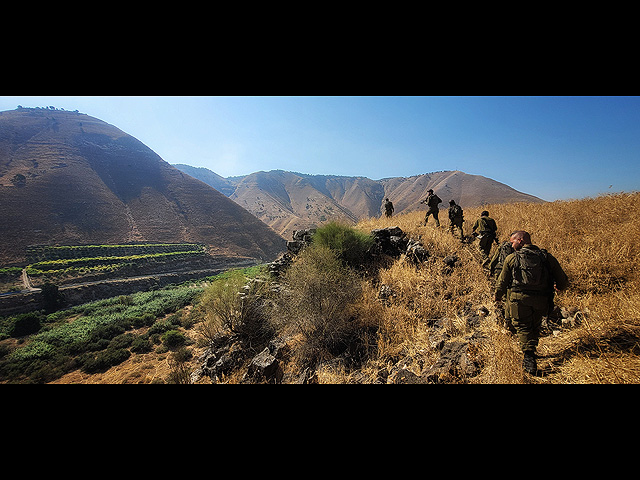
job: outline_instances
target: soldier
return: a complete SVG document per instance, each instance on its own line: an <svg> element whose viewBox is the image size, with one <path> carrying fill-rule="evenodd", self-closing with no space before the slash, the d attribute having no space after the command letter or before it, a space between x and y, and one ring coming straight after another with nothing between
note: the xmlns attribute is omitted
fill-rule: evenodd
<svg viewBox="0 0 640 480"><path fill-rule="evenodd" d="M543 316L547 316L553 305L554 286L557 291L568 288L568 278L556 258L545 250L539 248L531 243L530 233L521 230L513 233L509 239L515 251L506 258L500 275L495 293L495 300L499 302L507 294L509 312L519 340L520 345L524 354L523 367L526 372L533 374L537 372L536 353Z"/></svg>
<svg viewBox="0 0 640 480"><path fill-rule="evenodd" d="M391 218L393 214L394 210L394 207L392 202L387 198L386 197L384 206L385 210L385 215L387 218Z"/></svg>
<svg viewBox="0 0 640 480"><path fill-rule="evenodd" d="M508 241L503 242L495 252L489 264L490 274L490 278L497 281L501 272L503 267L504 261L508 255L514 252L514 250L509 239Z"/></svg>
<svg viewBox="0 0 640 480"><path fill-rule="evenodd" d="M454 232L455 228L459 229L460 235L460 239L463 240L463 232L462 225L464 221L463 214L463 210L460 206L456 204L453 199L449 201L450 206L448 211L448 215L450 220L450 230L451 234L455 236Z"/></svg>
<svg viewBox="0 0 640 480"><path fill-rule="evenodd" d="M442 203L442 200L438 196L434 194L433 189L428 189L428 195L424 200L419 203L423 204L426 203L429 208L426 213L424 223L425 226L428 221L429 215L433 215L436 223L436 227L440 227L440 223L438 217L439 209L438 204Z"/></svg>
<svg viewBox="0 0 640 480"><path fill-rule="evenodd" d="M490 274L490 279L493 283L497 282L503 267L504 261L514 250L509 239L501 244L494 254L489 264ZM511 321L509 305L509 292L507 291L505 298L504 305L499 303L495 306L500 319L508 330L512 333L516 333Z"/></svg>
<svg viewBox="0 0 640 480"><path fill-rule="evenodd" d="M496 222L489 216L489 212L485 210L481 212L481 216L474 224L472 229L474 236L478 235L479 241L479 246L483 259L483 267L487 267L490 261L490 257L489 255L491 250L492 242L493 240L498 245L497 235L496 237L497 227Z"/></svg>

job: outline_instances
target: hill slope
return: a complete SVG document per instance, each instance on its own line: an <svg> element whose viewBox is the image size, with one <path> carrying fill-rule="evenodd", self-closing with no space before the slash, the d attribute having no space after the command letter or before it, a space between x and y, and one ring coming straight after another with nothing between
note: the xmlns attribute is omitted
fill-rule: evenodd
<svg viewBox="0 0 640 480"><path fill-rule="evenodd" d="M537 197L520 192L506 185L491 179L458 171L449 171L430 173L407 178L403 177L388 178L376 181L363 177L312 175L277 170L266 172L258 172L242 177L232 177L225 179L204 168L175 166L229 195L233 200L272 227L276 231L288 239L292 230L320 225L328 219L340 219L352 222L379 216L385 198L389 197L394 204L396 214L425 209L419 202L426 197L428 188L433 188L443 201L441 208L448 208L448 201L453 199L465 208L488 204L520 202L544 202Z"/></svg>
<svg viewBox="0 0 640 480"><path fill-rule="evenodd" d="M54 244L121 243L137 241L170 242L199 242L208 245L213 253L228 256L242 256L266 259L274 258L284 247L283 239L248 212L216 190L171 166L140 141L107 123L87 115L72 112L25 108L12 111L0 112L0 203L4 211L0 221L0 262L6 263L23 261L26 244Z"/></svg>

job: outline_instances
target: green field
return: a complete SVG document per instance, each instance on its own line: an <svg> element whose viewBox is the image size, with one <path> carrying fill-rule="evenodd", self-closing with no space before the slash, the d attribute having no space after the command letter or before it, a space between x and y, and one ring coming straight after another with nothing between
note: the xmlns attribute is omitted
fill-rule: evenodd
<svg viewBox="0 0 640 480"><path fill-rule="evenodd" d="M0 382L19 383L43 383L51 381L73 370L80 369L88 373L103 371L125 360L133 354L159 350L167 341L166 333L187 329L200 320L198 308L188 314L183 313L182 309L188 305L197 305L206 285L218 281L223 281L234 271L229 271L218 275L157 290L119 296L77 306L47 315L42 312L34 312L6 317L0 317ZM239 270L249 277L257 275L261 267L257 266ZM18 337L20 343L14 343Z"/></svg>
<svg viewBox="0 0 640 480"><path fill-rule="evenodd" d="M49 246L35 246L27 247L27 258L30 263L27 267L27 273L35 283L42 283L48 281L54 283L64 280L81 278L89 275L93 277L100 276L127 276L155 272L189 262L205 259L207 254L204 245L187 243L179 244L142 244L118 245Z"/></svg>

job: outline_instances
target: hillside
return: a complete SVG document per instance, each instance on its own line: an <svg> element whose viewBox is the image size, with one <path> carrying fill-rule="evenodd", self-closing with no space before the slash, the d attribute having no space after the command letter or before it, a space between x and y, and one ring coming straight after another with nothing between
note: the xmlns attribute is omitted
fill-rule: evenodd
<svg viewBox="0 0 640 480"><path fill-rule="evenodd" d="M0 343L0 381L75 383L507 383L546 384L589 383L640 383L640 276L637 269L640 252L634 233L640 228L640 192L564 202L500 204L486 206L497 221L501 241L517 227L530 230L535 244L552 252L570 278L569 288L555 296L557 314L545 320L538 350L538 370L535 376L524 373L518 340L501 324L500 305L493 301L493 288L482 268L476 242L462 243L444 229L421 225L421 213L415 212L359 222L355 229L365 234L375 229L399 228L412 239L419 239L430 255L417 263L405 255L378 258L377 268L355 271L340 265L322 249L306 249L277 277L246 283L261 270L227 273L222 280L144 293L88 304L41 319L47 329L19 340L8 332ZM185 355L170 345L170 330L177 330L184 338ZM81 346L88 353L71 360ZM478 216L482 208L472 207L469 215ZM224 328L231 321L236 328L233 333ZM318 321L319 330L310 328L309 321ZM245 305L238 317L237 302Z"/></svg>
<svg viewBox="0 0 640 480"><path fill-rule="evenodd" d="M520 202L544 202L539 198L518 191L506 185L491 179L458 171L435 172L406 178L400 177L372 180L365 177L352 177L303 174L278 170L266 172L258 172L242 177L232 177L225 179L204 168L196 168L180 165L175 166L227 194L230 198L262 220L285 238L290 238L293 230L318 226L330 219L346 221L352 223L380 215L384 199L388 197L393 202L396 215L426 208L419 202L426 197L429 187L444 201L440 208L448 208L448 201L453 199L464 208L493 204Z"/></svg>
<svg viewBox="0 0 640 480"><path fill-rule="evenodd" d="M206 244L214 255L273 259L284 247L283 239L244 209L216 190L171 166L143 143L112 125L87 115L75 112L41 109L22 108L12 111L0 112L0 203L4 212L0 218L0 264L23 262L27 244L111 244L133 242L194 242Z"/></svg>

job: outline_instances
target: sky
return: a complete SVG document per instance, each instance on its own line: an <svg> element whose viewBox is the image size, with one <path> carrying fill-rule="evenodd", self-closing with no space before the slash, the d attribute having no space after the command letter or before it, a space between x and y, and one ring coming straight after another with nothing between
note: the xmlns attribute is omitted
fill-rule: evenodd
<svg viewBox="0 0 640 480"><path fill-rule="evenodd" d="M50 106L79 111L109 123L140 140L171 164L181 163L209 169L225 177L279 169L309 174L361 176L375 180L391 177L405 177L445 170L459 170L469 174L485 176L548 201L576 199L612 193L640 191L640 97L505 96L215 96L1 96L0 111L22 107Z"/></svg>

